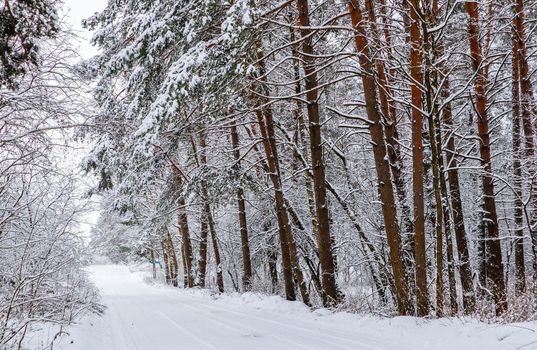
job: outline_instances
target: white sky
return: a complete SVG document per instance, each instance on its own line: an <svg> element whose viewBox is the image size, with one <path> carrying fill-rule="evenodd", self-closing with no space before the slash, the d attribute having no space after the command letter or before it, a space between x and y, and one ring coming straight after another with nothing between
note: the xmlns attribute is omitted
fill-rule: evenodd
<svg viewBox="0 0 537 350"><path fill-rule="evenodd" d="M97 53L97 49L90 44L92 33L83 28L81 24L82 20L105 8L107 0L64 0L64 5L60 12L61 16L66 20L68 26L76 33L79 38L73 45L80 55L82 59L88 59ZM99 197L93 197L90 204L91 210L81 217L82 222L79 227L87 243L89 239L92 227L95 225L99 216ZM86 151L80 150L72 154L71 166L77 167L81 158L85 155ZM83 179L83 186L91 187L92 178Z"/></svg>
<svg viewBox="0 0 537 350"><path fill-rule="evenodd" d="M78 46L80 55L86 59L92 56L97 52L96 48L91 45L89 41L91 41L92 33L82 28L81 23L82 20L91 16L96 12L98 12L105 8L107 0L64 0L62 15L66 16L67 23L71 26L80 37L80 42L74 46Z"/></svg>

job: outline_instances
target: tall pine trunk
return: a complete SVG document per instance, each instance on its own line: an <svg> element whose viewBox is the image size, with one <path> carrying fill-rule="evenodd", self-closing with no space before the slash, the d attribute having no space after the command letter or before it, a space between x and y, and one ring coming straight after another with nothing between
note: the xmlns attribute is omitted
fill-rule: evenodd
<svg viewBox="0 0 537 350"><path fill-rule="evenodd" d="M528 225L532 244L534 277L534 281L537 276L537 162L535 159L534 128L533 123L536 122L534 119L537 112L530 75L528 61L528 52L526 44L525 15L524 4L524 0L515 0L513 5L515 16L516 35L518 52L520 95L520 105L522 112L521 116L524 135L524 144L526 163L526 167L528 172L530 200L529 206Z"/></svg>
<svg viewBox="0 0 537 350"><path fill-rule="evenodd" d="M522 182L521 150L520 109L520 70L518 40L518 35L516 25L516 20L514 20L512 38L513 53L512 68L512 101L513 105L512 110L513 114L512 123L512 139L513 161L513 181L514 203L514 234L515 238L513 244L514 244L515 264L515 293L519 295L525 292L526 284L526 279L525 272L523 219Z"/></svg>
<svg viewBox="0 0 537 350"><path fill-rule="evenodd" d="M297 250L291 227L288 213L283 192L277 147L274 130L274 123L270 106L255 110L256 114L266 158L266 162L270 177L274 190L274 195L279 231L284 281L286 298L289 300L296 300L295 285L294 280L300 292L303 302L308 305L310 304L308 289L300 266ZM265 88L265 70L262 58L262 53L261 48L258 48L257 56L260 61L259 68L259 73L261 77L262 87Z"/></svg>
<svg viewBox="0 0 537 350"><path fill-rule="evenodd" d="M442 140L439 99L436 93L442 89L436 65L440 50L437 39L428 29L437 25L438 11L438 2L433 0L433 6L425 8L425 20L421 20L423 35L424 78L425 98L427 108L429 136L432 160L433 185L434 189L436 215L435 226L437 249L437 277L436 281L437 307L437 315L442 316L445 311L444 284L443 280L444 274L444 266L447 266L449 293L449 315L455 314L457 310L457 299L453 252L451 233L451 223L449 210L446 179L444 175L445 171L442 148L444 147ZM444 264L444 257L447 257L447 265ZM445 254L444 256L444 237L445 239Z"/></svg>
<svg viewBox="0 0 537 350"><path fill-rule="evenodd" d="M294 151L294 158L302 162L308 209L311 219L313 237L317 238L319 234L319 229L316 212L315 201L315 196L313 188L313 177L309 167L309 158L308 145L306 139L305 124L302 107L303 105L299 99L296 99L296 108L294 108L294 114L296 125L296 139ZM295 44L291 44L291 54L293 58L293 73L295 81L295 95L300 96L302 92L300 73L300 63L297 61L299 42L296 43L294 29L290 27L290 41ZM310 276L317 291L324 301L325 298L321 282L316 269L312 268L312 262L306 261L308 267L310 271ZM290 16L291 22L293 17L290 12ZM317 245L315 253L318 254Z"/></svg>
<svg viewBox="0 0 537 350"><path fill-rule="evenodd" d="M441 89L440 95L444 102L444 106L442 110L442 119L445 130L445 154L451 213L453 220L453 226L458 258L458 266L462 289L463 308L465 313L472 313L475 309L476 302L469 251L462 204L459 180L458 163L454 153L456 153L452 110L451 103L447 101L450 97L450 87L446 64L442 63L441 69L443 76L445 76ZM439 48L439 58L444 52L442 43Z"/></svg>
<svg viewBox="0 0 537 350"><path fill-rule="evenodd" d="M171 280L170 269L168 255L168 251L165 242L167 241L164 239L162 239L161 243L163 259L163 265L165 273L165 279L167 284L170 284Z"/></svg>
<svg viewBox="0 0 537 350"><path fill-rule="evenodd" d="M208 202L204 206L204 213L207 218L207 221L211 237L211 241L213 248L216 267L216 280L218 291L222 293L224 292L223 269L221 259L220 252L216 230L214 221L210 206Z"/></svg>
<svg viewBox="0 0 537 350"><path fill-rule="evenodd" d="M171 271L170 275L173 286L177 287L178 285L178 281L177 279L179 266L175 249L171 235L168 231L167 233L167 242L168 252L170 267L170 271Z"/></svg>
<svg viewBox="0 0 537 350"><path fill-rule="evenodd" d="M305 82L310 138L310 152L311 158L317 223L318 227L317 234L317 245L321 268L321 276L323 291L323 305L328 306L335 305L339 299L336 281L335 263L333 254L326 186L325 181L325 167L323 157L320 116L318 102L318 84L313 45L313 37L310 28L308 0L297 0L298 19L301 26L302 46L302 59L305 76Z"/></svg>
<svg viewBox="0 0 537 350"><path fill-rule="evenodd" d="M189 230L188 221L187 215L185 209L186 204L184 199L181 197L179 200L179 205L178 222L181 236L182 248L183 259L185 275L185 282L187 287L190 288L194 287L193 262L193 254L192 247Z"/></svg>
<svg viewBox="0 0 537 350"><path fill-rule="evenodd" d="M252 271L247 223L245 199L244 198L244 189L239 185L236 192L239 214L240 235L241 241L241 248L243 264L243 287L246 291L250 290L252 275ZM239 138L237 128L235 124L230 127L231 133L231 138L235 163L233 167L236 173L236 176L240 176L240 159L241 157L239 147Z"/></svg>
<svg viewBox="0 0 537 350"><path fill-rule="evenodd" d="M270 177L274 190L275 203L278 220L278 229L280 241L280 247L282 259L282 266L286 299L289 300L296 300L295 288L294 284L288 240L286 232L288 228L282 226L286 224L289 225L289 221L279 219L283 216L287 216L287 212L284 206L283 192L282 192L279 174L276 164L276 159L273 154L271 145L266 132L264 117L262 111L257 111L256 113L262 138Z"/></svg>
<svg viewBox="0 0 537 350"><path fill-rule="evenodd" d="M281 173L279 163L278 151L277 146L274 128L274 122L271 109L266 107L264 115L264 129L273 155L276 161L275 165L280 185L280 189L282 204L283 215L279 216L277 220L283 220L279 227L284 230L284 234L286 235L292 272L295 283L298 288L302 298L302 300L306 305L310 305L310 298L307 286L300 264L297 248L289 218L289 207L281 186Z"/></svg>
<svg viewBox="0 0 537 350"><path fill-rule="evenodd" d="M415 244L416 276L417 316L426 316L429 312L429 296L427 280L426 250L425 239L424 173L424 165L423 144L422 131L423 133L422 92L420 87L422 84L422 74L421 67L422 63L421 54L422 39L419 27L420 17L419 1L415 0L411 0L408 5L410 16L410 40L411 44L410 61L410 71L413 82L411 88L412 112L412 150L413 178L412 184L413 194L414 220ZM441 225L441 218L437 218L437 225Z"/></svg>
<svg viewBox="0 0 537 350"><path fill-rule="evenodd" d="M484 198L484 213L483 222L485 233L487 262L486 277L496 305L496 314L500 315L506 311L507 307L504 273L498 223L491 158L489 121L488 114L488 99L486 93L487 78L484 69L482 52L479 40L479 15L477 2L469 1L464 4L469 17L468 36L473 69L476 74L475 86L477 121L481 165L483 169L482 182Z"/></svg>
<svg viewBox="0 0 537 350"><path fill-rule="evenodd" d="M374 74L374 68L370 57L369 46L362 14L358 0L349 0L349 11L353 27L356 31L355 42L359 57L359 62L363 71L362 78L370 136L372 143L380 198L382 203L382 209L394 279L395 297L399 313L403 315L409 314L411 308L409 300L409 294L407 282L407 273L401 256L401 240L399 227L397 219L397 211L390 174L390 167L387 157L385 134L377 103L377 95Z"/></svg>
<svg viewBox="0 0 537 350"><path fill-rule="evenodd" d="M199 268L198 283L199 287L204 288L205 284L207 265L207 254L208 228L206 214L201 214L200 231L199 254Z"/></svg>
<svg viewBox="0 0 537 350"><path fill-rule="evenodd" d="M402 225L401 232L403 248L403 257L407 271L408 283L409 287L414 288L415 284L414 264L415 260L414 253L415 248L414 229L410 207L408 201L405 180L403 174L403 163L401 158L395 101L393 95L390 78L394 79L395 72L394 68L389 74L386 74L385 63L378 55L375 60L375 66L378 73L378 77L380 104L385 130L387 146L387 152L398 202L401 209L401 215ZM365 0L365 8L369 15L370 27L376 42L376 49L380 51L382 47L376 26L376 18L375 9L371 0ZM387 16L385 3L381 0L381 11L384 22L384 36L388 59L392 60L394 59L391 46L391 36L386 17Z"/></svg>
<svg viewBox="0 0 537 350"><path fill-rule="evenodd" d="M155 279L156 279L157 275L156 270L155 251L156 250L152 247L150 250L150 257L152 265L152 278Z"/></svg>

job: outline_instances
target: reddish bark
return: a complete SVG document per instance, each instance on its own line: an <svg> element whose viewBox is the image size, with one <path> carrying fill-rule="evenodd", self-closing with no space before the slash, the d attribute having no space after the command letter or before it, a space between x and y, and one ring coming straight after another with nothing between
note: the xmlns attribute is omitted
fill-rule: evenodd
<svg viewBox="0 0 537 350"><path fill-rule="evenodd" d="M337 303L339 298L336 282L336 273L330 229L330 223L325 180L325 167L323 159L323 153L320 116L318 102L318 82L314 57L313 40L311 35L308 4L308 0L297 0L298 18L301 26L302 46L303 55L302 59L305 76L305 82L307 105L307 112L309 124L310 150L313 178L317 224L317 245L321 269L321 276L323 291L323 302L325 306L331 306Z"/></svg>
<svg viewBox="0 0 537 350"><path fill-rule="evenodd" d="M530 75L528 61L528 52L526 44L525 15L524 4L524 0L515 0L513 7L515 14L514 20L516 30L514 34L517 41L519 70L520 100L522 127L524 134L524 148L527 168L530 188L529 190L530 196L529 215L529 229L532 242L532 249L534 256L533 266L534 268L534 275L537 276L537 175L537 163L535 159L534 128L533 124L536 113L537 115L536 107Z"/></svg>
<svg viewBox="0 0 537 350"><path fill-rule="evenodd" d="M390 174L390 166L386 156L386 149L385 134L382 124L381 116L378 109L376 86L374 78L374 67L370 57L369 46L362 14L358 0L349 0L349 8L352 24L356 31L355 44L358 52L360 65L363 71L362 78L366 107L369 123L369 129L373 147L379 194L382 202L382 209L390 255L390 260L393 271L396 303L400 314L405 315L410 313L409 293L407 283L407 274L402 262L401 247L401 241L394 195Z"/></svg>
<svg viewBox="0 0 537 350"><path fill-rule="evenodd" d="M419 26L420 17L419 10L419 2L416 0L409 1L410 23L410 39L411 43L410 64L411 75L413 82L411 88L412 110L412 138L413 192L415 247L417 312L418 316L426 316L429 312L429 297L427 281L426 251L425 240L425 219L424 196L424 183L423 146L422 131L423 115L421 111L423 98L420 86L422 84L421 59L421 49L422 41ZM440 243L442 236L440 233Z"/></svg>
<svg viewBox="0 0 537 350"><path fill-rule="evenodd" d="M486 279L490 284L490 289L494 298L497 314L499 315L505 312L507 308L504 268L502 260L501 243L499 239L499 233L492 168L490 145L490 136L488 112L488 100L486 92L487 78L484 69L484 65L481 47L479 40L479 14L477 2L469 1L464 4L469 17L468 36L473 69L476 74L475 85L477 122L481 163L483 169L482 182L484 198L484 206L483 221L486 237L485 243L487 259Z"/></svg>

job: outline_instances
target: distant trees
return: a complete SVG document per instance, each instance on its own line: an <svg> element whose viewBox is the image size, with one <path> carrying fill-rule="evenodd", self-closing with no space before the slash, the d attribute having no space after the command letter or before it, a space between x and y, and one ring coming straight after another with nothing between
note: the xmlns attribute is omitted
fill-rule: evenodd
<svg viewBox="0 0 537 350"><path fill-rule="evenodd" d="M94 40L103 51L88 66L98 83L94 93L102 111L93 120L103 126L91 132L97 143L86 164L102 177L101 190L110 190L111 207L138 218L133 234L162 241L169 231L187 275L186 285L280 292L288 299L331 306L357 298L393 306L399 314L438 315L472 314L477 311L503 315L533 281L526 269L535 270L534 204L535 194L535 102L531 75L532 59L528 49L535 40L525 27L534 14L522 0L498 3L487 1L449 2L348 0L344 5L302 0L291 2L258 1L215 2L211 0L172 3L157 1L114 3L86 23L99 30ZM157 257L171 254L153 243L149 243Z"/></svg>

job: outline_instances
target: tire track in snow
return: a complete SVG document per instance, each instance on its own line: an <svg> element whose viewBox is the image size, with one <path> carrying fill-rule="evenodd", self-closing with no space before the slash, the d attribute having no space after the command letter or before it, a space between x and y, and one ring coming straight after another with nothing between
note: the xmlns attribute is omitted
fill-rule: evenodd
<svg viewBox="0 0 537 350"><path fill-rule="evenodd" d="M134 302L132 297L128 298L127 297L125 301L129 306L128 310L140 310L138 305ZM133 334L131 329L125 321L123 317L120 317L122 321L122 325L125 330L126 328L126 330L131 338L131 339L135 339L136 338ZM143 337L147 339L148 337L153 343L157 343L156 340L155 336L150 333L151 332L143 332ZM153 315L156 315L156 312L153 311L149 314ZM134 321L130 324L133 326L135 325ZM137 349L141 348L139 347L141 346L137 345ZM140 299L139 297L135 297L136 299ZM137 337L140 334L136 334ZM144 304L142 305L146 305L148 304ZM146 317L147 319L147 315L146 313Z"/></svg>
<svg viewBox="0 0 537 350"><path fill-rule="evenodd" d="M119 325L119 329L115 328L114 333L118 332L123 340L123 345L125 345L125 349L131 349L142 350L139 346L134 340L131 333L125 326L125 322L117 308L116 302L112 302L107 305L110 311L112 311L111 314L112 318L116 318L120 322L113 322L112 326ZM113 336L113 341L117 340L118 336Z"/></svg>
<svg viewBox="0 0 537 350"><path fill-rule="evenodd" d="M308 328L301 327L290 324L264 318L252 315L239 311L226 309L209 304L205 303L199 303L200 306L219 311L226 312L237 315L253 319L259 320L264 322L273 324L305 332L319 336L319 335L341 341L364 347L369 349L376 350L393 350L388 348L378 346L365 343L355 340L344 337L331 334L321 330L315 331ZM334 344L330 344L330 346L334 346Z"/></svg>
<svg viewBox="0 0 537 350"><path fill-rule="evenodd" d="M203 313L209 317L212 321L217 323L233 331L241 336L245 335L237 329L240 328L253 334L258 333L264 333L258 329L254 329L250 327L246 327L242 324L238 322L227 319L224 322L221 317L219 317L213 313L201 310L185 303L181 302L182 306L194 311ZM279 338L269 335L264 335L264 337L274 339L280 342L307 350L312 350L311 346L296 342L283 338ZM317 339L314 341L325 343L328 347L333 348L338 348L346 350L351 350L347 347L344 347L340 345L327 342L322 340ZM309 338L305 338L306 340L313 341L313 339ZM235 327L230 326L229 324L234 324ZM300 336L300 334L295 334L295 336Z"/></svg>
<svg viewBox="0 0 537 350"><path fill-rule="evenodd" d="M169 317L161 311L159 311L158 314L165 319L176 328L192 339L203 345L208 348L214 350L221 350L216 347L210 343L206 341L187 329L182 326L174 320L173 319Z"/></svg>
<svg viewBox="0 0 537 350"><path fill-rule="evenodd" d="M300 319L301 323L306 323L312 327L316 327L325 326L324 329L319 328L318 331L324 333L329 332L333 334L339 334L343 338L350 339L345 337L347 337L349 333L337 328L333 328L333 326L325 324L320 324L318 320ZM208 300L203 298L196 297L194 300L200 304L209 307L213 307L218 308L214 302L208 302ZM187 297L188 299L188 294L181 294L181 297ZM253 310L260 311L264 311L261 309L253 308ZM287 318L290 322L294 322L295 320ZM278 313L270 310L267 312L274 313ZM379 339L371 338L371 340L375 341ZM219 301L219 299L215 299L212 301ZM279 322L285 325L288 323ZM227 310L226 308L221 310ZM239 310L234 312L240 312ZM386 350L385 348L380 350ZM277 320L273 322L278 322ZM311 330L310 328L305 328Z"/></svg>

